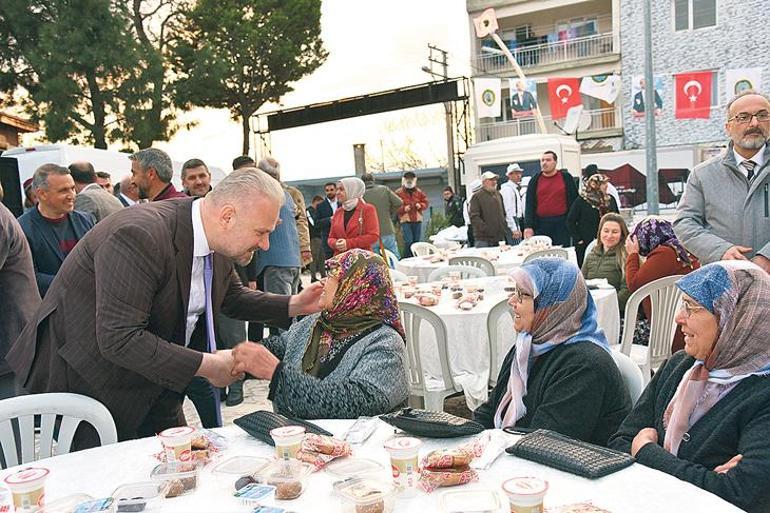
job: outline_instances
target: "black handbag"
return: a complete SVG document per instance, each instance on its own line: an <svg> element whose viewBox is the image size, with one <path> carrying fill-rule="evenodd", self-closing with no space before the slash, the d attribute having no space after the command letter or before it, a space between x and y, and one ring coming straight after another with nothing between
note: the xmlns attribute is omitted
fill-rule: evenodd
<svg viewBox="0 0 770 513"><path fill-rule="evenodd" d="M507 453L567 472L591 479L599 478L618 471L631 465L636 460L628 454L618 451L571 438L549 430L539 429L524 436L512 446L506 449Z"/></svg>
<svg viewBox="0 0 770 513"><path fill-rule="evenodd" d="M430 411L419 409L405 408L401 410L380 416L381 420L412 435L431 438L451 438L475 435L486 429L479 423L443 412Z"/></svg>
<svg viewBox="0 0 770 513"><path fill-rule="evenodd" d="M301 426L305 428L308 433L330 436L334 435L313 423L301 419L291 418L273 412L260 410L234 419L233 423L255 438L272 446L276 445L270 435L270 431L276 428L288 426Z"/></svg>

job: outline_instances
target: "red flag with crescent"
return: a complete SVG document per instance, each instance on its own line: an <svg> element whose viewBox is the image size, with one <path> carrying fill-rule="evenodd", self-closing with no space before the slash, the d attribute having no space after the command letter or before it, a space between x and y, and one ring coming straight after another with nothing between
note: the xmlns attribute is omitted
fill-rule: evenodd
<svg viewBox="0 0 770 513"><path fill-rule="evenodd" d="M552 119L560 119L566 117L567 113L570 108L581 104L582 102L579 91L580 87L580 79L576 78L549 78L547 84L548 85L549 99L551 110Z"/></svg>
<svg viewBox="0 0 770 513"><path fill-rule="evenodd" d="M710 118L712 94L712 71L704 71L702 72L694 72L679 74L675 75L675 119Z"/></svg>

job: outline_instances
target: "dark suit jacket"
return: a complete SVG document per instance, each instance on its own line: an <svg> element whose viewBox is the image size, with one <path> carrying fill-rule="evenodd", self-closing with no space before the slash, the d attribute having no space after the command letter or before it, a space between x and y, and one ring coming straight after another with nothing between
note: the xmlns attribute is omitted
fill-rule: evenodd
<svg viewBox="0 0 770 513"><path fill-rule="evenodd" d="M27 240L14 215L0 202L0 376L10 373L10 369L5 360L5 355L24 327L31 319L40 304L40 296L36 285L32 257Z"/></svg>
<svg viewBox="0 0 770 513"><path fill-rule="evenodd" d="M521 103L519 98L518 91L515 91L511 96L510 100L511 102L511 107L514 112L530 111L536 109L537 109L537 104L532 93L528 91L524 91L522 97L523 97Z"/></svg>
<svg viewBox="0 0 770 513"><path fill-rule="evenodd" d="M639 113L645 113L645 105L643 93L644 92L638 91L634 97L634 101L632 106L633 110ZM656 89L655 91L655 107L658 109L662 109L662 100Z"/></svg>
<svg viewBox="0 0 770 513"><path fill-rule="evenodd" d="M31 209L22 215L18 220L28 240L32 254L38 288L41 296L45 296L54 278L58 272L65 258L51 225L42 216L37 207ZM74 211L68 215L68 221L72 226L78 240L82 239L87 232L94 226L94 221L90 214Z"/></svg>
<svg viewBox="0 0 770 513"><path fill-rule="evenodd" d="M202 354L184 346L192 264L193 234L191 214L192 198L170 201L162 201L122 210L109 216L85 236L68 257L40 307L6 357L21 385L32 393L66 391L89 395L105 404L115 419L120 439L133 439L162 393L164 400L172 393L175 406L181 405L183 392L200 366ZM214 320L221 313L234 319L288 324L288 297L263 293L243 287L229 258L214 253L212 295ZM160 422L150 426L155 430L167 427Z"/></svg>
<svg viewBox="0 0 770 513"><path fill-rule="evenodd" d="M326 198L317 206L316 215L315 219L321 229L321 233L322 245L328 259L333 255L333 249L328 246L327 241L331 226L331 220L334 213L331 206Z"/></svg>

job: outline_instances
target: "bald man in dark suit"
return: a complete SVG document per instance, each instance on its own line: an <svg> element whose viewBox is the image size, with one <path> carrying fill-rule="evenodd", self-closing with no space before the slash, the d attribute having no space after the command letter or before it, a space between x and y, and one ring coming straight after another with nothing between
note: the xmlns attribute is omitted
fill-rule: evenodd
<svg viewBox="0 0 770 513"><path fill-rule="evenodd" d="M182 410L183 392L194 376L201 376L221 388L239 377L232 374L233 361L229 350L215 350L215 321L219 313L242 320L268 322L285 327L291 317L318 311L319 283L294 296L280 296L247 289L233 271L232 260L256 249L267 249L270 232L275 228L283 195L279 184L257 169L244 169L231 173L206 197L168 200L126 209L108 216L83 238L65 261L39 309L6 357L21 384L30 392L73 392L99 399L113 414L120 440L149 436L168 427L186 424ZM81 425L76 438L78 449L98 444L92 427Z"/></svg>

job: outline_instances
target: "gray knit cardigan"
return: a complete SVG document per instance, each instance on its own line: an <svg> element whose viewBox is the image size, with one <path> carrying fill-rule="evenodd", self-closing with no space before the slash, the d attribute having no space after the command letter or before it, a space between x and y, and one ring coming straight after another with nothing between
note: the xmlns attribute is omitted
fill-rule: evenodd
<svg viewBox="0 0 770 513"><path fill-rule="evenodd" d="M405 342L396 330L384 325L353 343L334 370L323 379L306 374L301 367L301 360L309 341L312 328L319 314L314 314L294 323L287 332L266 339L263 343L281 362L271 380L269 396L275 412L290 416L309 419L326 418L356 418L360 416L373 416L389 412L405 403L409 393Z"/></svg>

